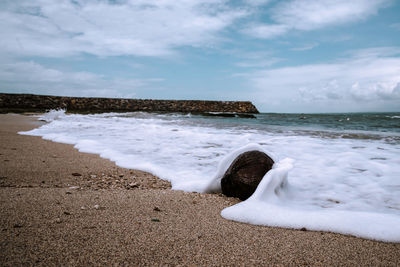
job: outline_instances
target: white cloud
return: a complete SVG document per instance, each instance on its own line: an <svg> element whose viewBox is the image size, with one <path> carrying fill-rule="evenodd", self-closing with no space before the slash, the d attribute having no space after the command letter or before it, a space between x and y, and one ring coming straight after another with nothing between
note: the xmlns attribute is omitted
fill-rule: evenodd
<svg viewBox="0 0 400 267"><path fill-rule="evenodd" d="M305 51L310 50L318 46L320 44L316 43L310 43L312 44L307 44L305 45L292 48L289 50L296 51Z"/></svg>
<svg viewBox="0 0 400 267"><path fill-rule="evenodd" d="M400 109L400 58L396 48L367 49L359 51L354 51L352 57L325 64L314 64L255 71L246 76L254 89L253 99L257 99L261 105L269 105L273 100L277 103L275 110L297 111L310 110L330 111L335 110L342 111L360 109L367 104L371 108L383 110L389 108Z"/></svg>
<svg viewBox="0 0 400 267"><path fill-rule="evenodd" d="M274 23L270 24L263 24L251 25L244 31L253 37L266 39L285 34L291 30L298 30L305 31L314 30L333 25L339 25L362 20L377 13L379 9L387 6L392 0L327 0L314 1L304 0L293 0L288 2L279 2L275 7L270 10L270 16Z"/></svg>
<svg viewBox="0 0 400 267"><path fill-rule="evenodd" d="M265 39L273 38L284 34L290 29L287 25L279 24L269 24L271 25L265 24L252 24L242 31L245 33L256 38Z"/></svg>
<svg viewBox="0 0 400 267"><path fill-rule="evenodd" d="M138 89L145 87L152 83L161 81L161 79L109 79L101 75L88 72L67 72L45 67L34 62L26 62L6 63L0 65L0 83L2 84L3 92L24 93L22 92L32 93L71 96L87 96L110 97L134 97Z"/></svg>
<svg viewBox="0 0 400 267"><path fill-rule="evenodd" d="M60 57L82 53L87 53L99 56L129 55L150 56L163 56L173 54L175 48L183 46L210 46L220 41L219 34L238 19L246 15L246 11L228 7L225 0L210 1L188 0L165 1L151 0L124 0L115 2L103 0L30 0L21 0L17 1L6 1L0 4L0 20L2 24L0 31L2 38L0 49L3 53L10 53L20 56L33 56Z"/></svg>
<svg viewBox="0 0 400 267"><path fill-rule="evenodd" d="M282 59L273 57L268 59L263 60L259 60L243 61L236 63L235 66L245 68L256 68L269 67L277 63L282 61Z"/></svg>
<svg viewBox="0 0 400 267"><path fill-rule="evenodd" d="M243 2L252 6L260 6L268 4L268 3L272 1L270 0L242 0L245 1Z"/></svg>

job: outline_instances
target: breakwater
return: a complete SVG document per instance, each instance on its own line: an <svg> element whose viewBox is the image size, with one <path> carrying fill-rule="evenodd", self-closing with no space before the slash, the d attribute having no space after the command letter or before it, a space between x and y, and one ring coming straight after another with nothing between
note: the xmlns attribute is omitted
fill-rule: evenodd
<svg viewBox="0 0 400 267"><path fill-rule="evenodd" d="M215 101L193 100L162 100L140 99L104 98L80 97L72 97L54 96L27 94L12 94L0 93L0 110L4 112L35 111L43 111L62 108L70 112L130 112L137 111L160 112L186 112L197 113L218 112L227 113L231 112L238 113L259 113L256 107L250 101Z"/></svg>

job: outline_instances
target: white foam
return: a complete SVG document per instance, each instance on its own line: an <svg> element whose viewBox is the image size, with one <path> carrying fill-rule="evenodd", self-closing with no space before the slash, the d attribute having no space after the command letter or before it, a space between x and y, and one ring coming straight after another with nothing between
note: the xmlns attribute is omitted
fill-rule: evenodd
<svg viewBox="0 0 400 267"><path fill-rule="evenodd" d="M50 110L50 111L38 116L40 121L41 120L44 121L49 122L53 121L62 117L65 116L65 109L58 109L56 110Z"/></svg>
<svg viewBox="0 0 400 267"><path fill-rule="evenodd" d="M380 240L400 242L398 220L400 216L400 146L383 140L326 138L313 134L298 133L282 126L278 130L263 126L226 123L227 120L203 118L197 116L148 114L148 113L83 115L60 112L57 116L49 115L48 124L23 134L41 136L46 139L75 145L79 151L98 154L117 163L121 167L144 170L170 181L173 189L201 192L218 192L220 188L219 182L223 174L236 156L245 151L255 149L264 151L277 162L272 173L278 177L274 184L283 185L280 196L264 193L271 191L270 182L262 182L270 186L263 186L256 190L269 197L252 198L223 213L227 218L259 224L340 232ZM381 225L370 226L377 232L369 231L366 226L358 227L354 222L361 220L374 224L380 220ZM340 219L327 220L326 218L339 215ZM244 207L248 209L247 213L239 212ZM235 210L244 215L238 218ZM289 166L293 164L293 169L288 173ZM295 161L285 160L286 156L291 158Z"/></svg>
<svg viewBox="0 0 400 267"><path fill-rule="evenodd" d="M291 201L291 189L287 179L289 171L292 167L292 159L284 159L275 164L272 170L269 171L262 180L252 196L246 200L233 206L224 209L221 214L224 218L245 223L268 226L276 226L297 229L305 228L308 230L323 231L327 231L351 235L359 237L389 242L400 242L400 217L397 215L358 211L336 210L319 208L307 209Z"/></svg>

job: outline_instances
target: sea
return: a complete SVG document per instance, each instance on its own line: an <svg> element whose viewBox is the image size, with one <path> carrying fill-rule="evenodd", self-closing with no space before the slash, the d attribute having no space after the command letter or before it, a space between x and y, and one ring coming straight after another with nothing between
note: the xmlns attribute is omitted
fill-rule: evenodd
<svg viewBox="0 0 400 267"><path fill-rule="evenodd" d="M144 170L171 182L173 190L206 193L220 192L220 179L237 155L250 150L259 150L268 154L275 162L273 169L266 174L255 192L249 199L221 211L221 215L227 219L251 224L308 230L333 232L387 242L400 242L400 113L291 114L265 113L255 114L254 118L244 118L235 114L147 113L143 112L88 114L69 114L62 110L53 110L38 117L47 123L38 128L21 134L39 136L47 140L74 145L79 151L97 154L116 163L120 167Z"/></svg>

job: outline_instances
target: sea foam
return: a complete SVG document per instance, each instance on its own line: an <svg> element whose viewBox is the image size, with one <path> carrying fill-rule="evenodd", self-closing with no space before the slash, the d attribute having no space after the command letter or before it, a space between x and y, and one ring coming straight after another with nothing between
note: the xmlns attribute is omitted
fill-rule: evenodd
<svg viewBox="0 0 400 267"><path fill-rule="evenodd" d="M398 143L391 142L390 133L382 133L383 138L376 138L381 133L374 133L373 138L359 137L359 132L326 132L309 129L302 131L288 127L272 127L258 124L257 120L221 119L175 114L152 114L139 112L123 114L112 113L91 115L65 114L62 110L42 116L49 123L33 130L22 134L41 136L45 139L74 145L79 151L98 154L102 157L115 161L118 166L147 171L172 182L172 189L201 192L220 192L220 179L235 157L244 151L253 150L264 151L274 159L275 163L272 170L266 174L253 196L247 200L222 211L222 216L228 219L255 224L335 232L384 241L400 242L400 148Z"/></svg>

